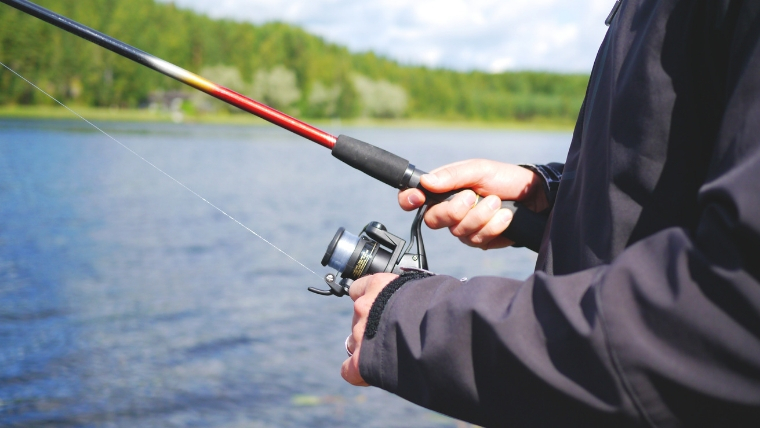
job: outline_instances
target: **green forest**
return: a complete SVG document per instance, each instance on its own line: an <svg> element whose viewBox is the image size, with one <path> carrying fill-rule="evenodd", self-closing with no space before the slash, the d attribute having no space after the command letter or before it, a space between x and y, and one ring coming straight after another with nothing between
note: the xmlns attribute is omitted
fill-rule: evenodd
<svg viewBox="0 0 760 428"><path fill-rule="evenodd" d="M258 25L218 19L150 0L35 0L41 5L200 75L286 112L308 118L353 118L362 117L446 120L523 121L541 119L571 121L577 116L588 80L588 75L522 71L493 74L479 71L465 72L403 64L370 52L357 53L313 35L296 26L276 22ZM184 112L202 114L229 110L226 106L171 79L0 3L0 60L63 102L94 107L146 108L166 105L168 99L178 100ZM6 70L0 68L0 106L49 105L52 101Z"/></svg>

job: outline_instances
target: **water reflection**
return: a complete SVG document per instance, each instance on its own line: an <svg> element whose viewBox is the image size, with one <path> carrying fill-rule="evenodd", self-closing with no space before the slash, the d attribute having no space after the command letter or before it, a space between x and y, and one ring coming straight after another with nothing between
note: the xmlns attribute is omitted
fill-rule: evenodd
<svg viewBox="0 0 760 428"><path fill-rule="evenodd" d="M341 381L338 369L344 357L342 346L352 314L349 299L326 298L307 293L306 286L322 286L319 279L130 153L79 122L0 121L0 422L13 426L209 426L232 427L327 426L456 426L456 421L432 413L376 389L355 389ZM156 165L318 273L326 272L318 263L329 240L340 225L357 231L370 220L382 221L394 233L405 236L412 217L395 206L395 191L335 161L326 150L273 127L121 124L105 124L106 130ZM517 162L544 162L563 158L570 136L563 134L510 133L505 131L352 129L343 131L398 153L425 169L466 157L491 157ZM432 270L459 276L490 274L527 277L536 257L525 250L486 252L465 248L445 232L424 231Z"/></svg>

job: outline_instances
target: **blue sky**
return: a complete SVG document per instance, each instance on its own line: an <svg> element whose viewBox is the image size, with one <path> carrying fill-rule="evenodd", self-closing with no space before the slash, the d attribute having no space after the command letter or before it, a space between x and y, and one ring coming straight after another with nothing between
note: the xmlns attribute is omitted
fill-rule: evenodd
<svg viewBox="0 0 760 428"><path fill-rule="evenodd" d="M493 72L509 70L545 70L567 72L589 72L596 52L607 28L603 22L615 0L500 0L200 0L173 0L176 5L193 9L209 15L256 23L277 20L295 24L330 41L346 46L353 51L371 50L402 62L463 70L475 69Z"/></svg>

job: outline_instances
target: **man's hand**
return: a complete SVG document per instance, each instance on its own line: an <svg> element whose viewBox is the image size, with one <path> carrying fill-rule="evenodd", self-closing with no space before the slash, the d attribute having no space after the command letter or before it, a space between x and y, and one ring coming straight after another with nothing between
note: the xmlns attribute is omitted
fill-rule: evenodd
<svg viewBox="0 0 760 428"><path fill-rule="evenodd" d="M360 375L359 368L359 357L363 338L369 312L379 292L399 275L387 273L380 273L374 275L363 277L352 283L349 289L350 296L354 301L354 311L352 327L352 334L349 338L347 344L347 349L354 354L344 361L341 370L342 377L348 382L356 386L369 386Z"/></svg>
<svg viewBox="0 0 760 428"><path fill-rule="evenodd" d="M451 233L467 245L484 249L504 247L514 243L499 235L508 227L512 217L511 211L501 208L501 200L513 200L520 201L534 211L540 211L548 207L548 202L539 177L530 170L514 165L479 159L458 162L441 167L421 177L421 185L432 192L440 193L458 189L468 189L459 193L451 200L430 207L425 215L425 223L432 229L448 227ZM417 189L407 189L399 192L399 204L405 210L410 211L419 208L425 201L425 194ZM486 197L475 206L476 193Z"/></svg>

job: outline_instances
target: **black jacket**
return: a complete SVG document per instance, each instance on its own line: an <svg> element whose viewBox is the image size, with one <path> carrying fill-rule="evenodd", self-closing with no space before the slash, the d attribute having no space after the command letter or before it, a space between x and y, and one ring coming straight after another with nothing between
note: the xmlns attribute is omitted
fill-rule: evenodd
<svg viewBox="0 0 760 428"><path fill-rule="evenodd" d="M442 275L405 283L387 302L373 336L364 338L359 370L366 381L433 410L485 426L760 426L760 0L623 0L598 54L566 163L535 274L526 281L484 276L464 282Z"/></svg>

